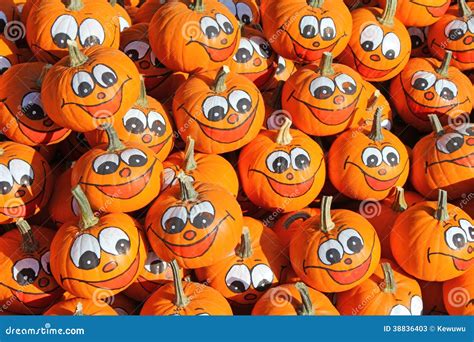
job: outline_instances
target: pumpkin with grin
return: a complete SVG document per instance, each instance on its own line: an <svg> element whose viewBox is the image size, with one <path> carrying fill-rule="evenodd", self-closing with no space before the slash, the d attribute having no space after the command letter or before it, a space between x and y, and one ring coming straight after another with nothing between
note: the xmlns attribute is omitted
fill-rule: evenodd
<svg viewBox="0 0 474 342"><path fill-rule="evenodd" d="M413 26L422 27L429 26L435 23L443 16L450 6L450 0L398 0L396 16L405 26ZM385 7L387 0L378 0L381 7Z"/></svg>

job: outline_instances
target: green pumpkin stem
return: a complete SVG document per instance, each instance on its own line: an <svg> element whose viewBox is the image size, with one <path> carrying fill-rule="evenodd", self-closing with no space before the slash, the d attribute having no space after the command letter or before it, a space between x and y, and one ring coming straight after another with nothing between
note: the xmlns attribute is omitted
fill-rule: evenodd
<svg viewBox="0 0 474 342"><path fill-rule="evenodd" d="M225 91L227 89L226 85L226 81L227 77L230 72L230 70L228 66L224 65L219 71L217 74L214 84L213 89L216 93L220 93Z"/></svg>
<svg viewBox="0 0 474 342"><path fill-rule="evenodd" d="M192 178L187 175L182 171L178 174L177 178L180 184L181 198L182 201L193 201L197 199L198 198L198 194L194 188L192 182Z"/></svg>
<svg viewBox="0 0 474 342"><path fill-rule="evenodd" d="M106 124L101 127L106 130L106 133L109 141L107 149L108 152L114 152L119 151L124 149L125 147L119 138L117 133L116 131L111 124Z"/></svg>
<svg viewBox="0 0 474 342"><path fill-rule="evenodd" d="M459 16L465 18L471 17L473 13L470 7L466 2L465 0L459 0L458 3Z"/></svg>
<svg viewBox="0 0 474 342"><path fill-rule="evenodd" d="M308 5L314 8L319 8L323 5L324 1L325 0L309 0Z"/></svg>
<svg viewBox="0 0 474 342"><path fill-rule="evenodd" d="M253 253L251 241L250 234L248 227L243 227L240 244L237 246L236 250L236 254L239 258L244 259L251 257Z"/></svg>
<svg viewBox="0 0 474 342"><path fill-rule="evenodd" d="M330 76L334 74L335 72L332 66L333 58L333 57L332 53L328 52L324 52L319 66L321 75L324 76Z"/></svg>
<svg viewBox="0 0 474 342"><path fill-rule="evenodd" d="M373 109L381 95L380 91L377 88L372 95L372 96L369 100L367 108L368 111L373 110Z"/></svg>
<svg viewBox="0 0 474 342"><path fill-rule="evenodd" d="M438 197L437 208L434 214L434 217L439 221L443 222L449 219L449 215L447 205L447 192L444 190L439 190L438 193Z"/></svg>
<svg viewBox="0 0 474 342"><path fill-rule="evenodd" d="M83 232L84 231L96 225L99 221L98 217L95 216L93 211L87 198L80 185L78 185L72 189L72 194L76 200L80 208L81 212L81 216L79 226Z"/></svg>
<svg viewBox="0 0 474 342"><path fill-rule="evenodd" d="M195 158L195 143L194 139L190 136L188 136L187 138L186 151L185 149L184 165L185 171L191 171L196 169L197 168L197 164Z"/></svg>
<svg viewBox="0 0 474 342"><path fill-rule="evenodd" d="M284 122L280 128L276 139L276 143L280 145L289 145L293 139L291 135L290 130L292 123L292 122L289 118L285 116L284 118Z"/></svg>
<svg viewBox="0 0 474 342"><path fill-rule="evenodd" d="M76 306L75 312L74 312L73 316L81 316L85 315L83 313L83 306L82 302L78 302Z"/></svg>
<svg viewBox="0 0 474 342"><path fill-rule="evenodd" d="M113 7L117 4L117 0L110 0L109 2L112 7Z"/></svg>
<svg viewBox="0 0 474 342"><path fill-rule="evenodd" d="M392 205L392 210L396 212L401 212L405 211L408 207L408 205L405 198L404 189L401 187L397 186L395 190L395 199Z"/></svg>
<svg viewBox="0 0 474 342"><path fill-rule="evenodd" d="M69 4L67 7L68 10L73 11L80 11L84 6L83 0L70 0Z"/></svg>
<svg viewBox="0 0 474 342"><path fill-rule="evenodd" d="M448 72L449 68L452 58L452 51L446 50L446 52L443 60L439 68L437 69L436 70L438 74L439 74L443 77L448 77Z"/></svg>
<svg viewBox="0 0 474 342"><path fill-rule="evenodd" d="M28 253L33 253L37 251L39 247L39 245L33 234L31 227L26 220L20 218L16 223L16 225L22 237L22 245L21 245L23 252Z"/></svg>
<svg viewBox="0 0 474 342"><path fill-rule="evenodd" d="M295 285L298 291L301 296L302 301L302 305L297 309L297 314L300 315L314 315L314 310L313 306L308 289L308 287L302 282L297 282Z"/></svg>
<svg viewBox="0 0 474 342"><path fill-rule="evenodd" d="M69 66L74 68L82 65L86 63L89 59L86 55L81 52L76 42L71 40L68 40L67 42L69 54Z"/></svg>
<svg viewBox="0 0 474 342"><path fill-rule="evenodd" d="M333 229L335 228L335 225L331 217L331 205L333 197L331 196L323 196L321 202L320 224L320 228L322 232L327 233L328 233Z"/></svg>
<svg viewBox="0 0 474 342"><path fill-rule="evenodd" d="M377 18L379 22L383 25L389 26L393 26L394 22L394 19L397 7L397 0L387 0L385 8L382 14L382 16Z"/></svg>
<svg viewBox="0 0 474 342"><path fill-rule="evenodd" d="M384 140L384 136L382 132L382 123L381 125L382 111L383 111L382 107L378 107L375 112L372 124L372 128L371 131L368 136L372 141L377 142L382 141Z"/></svg>
<svg viewBox="0 0 474 342"><path fill-rule="evenodd" d="M206 9L205 8L203 0L195 0L193 6L192 4L192 9L197 12L202 12Z"/></svg>
<svg viewBox="0 0 474 342"><path fill-rule="evenodd" d="M282 93L283 87L285 83L284 81L278 81L277 86L274 91L270 103L271 108L275 110L281 110L282 108Z"/></svg>
<svg viewBox="0 0 474 342"><path fill-rule="evenodd" d="M190 302L190 299L185 295L183 287L183 283L180 276L180 269L178 264L176 260L173 260L170 264L172 270L173 276L173 280L175 291L175 299L174 304L179 308L183 308L187 306Z"/></svg>
<svg viewBox="0 0 474 342"><path fill-rule="evenodd" d="M136 102L136 105L143 108L147 108L149 105L147 97L147 93L145 84L143 76L140 76L140 91L139 96Z"/></svg>
<svg viewBox="0 0 474 342"><path fill-rule="evenodd" d="M383 291L386 293L395 293L397 288L394 276L393 270L390 263L383 263L381 264L384 274L384 286Z"/></svg>
<svg viewBox="0 0 474 342"><path fill-rule="evenodd" d="M52 65L50 64L46 64L43 68L39 77L38 78L36 82L37 87L40 88L41 88L44 78L49 70L51 69Z"/></svg>
<svg viewBox="0 0 474 342"><path fill-rule="evenodd" d="M437 136L445 135L444 134L445 132L441 123L437 115L435 114L429 114L428 117L432 126L433 130Z"/></svg>

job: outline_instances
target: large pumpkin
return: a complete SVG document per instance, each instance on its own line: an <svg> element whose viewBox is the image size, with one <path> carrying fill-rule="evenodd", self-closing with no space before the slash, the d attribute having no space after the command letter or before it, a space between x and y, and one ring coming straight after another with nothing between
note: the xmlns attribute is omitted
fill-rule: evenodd
<svg viewBox="0 0 474 342"><path fill-rule="evenodd" d="M448 9L450 5L451 0L419 0L415 1L407 0L398 0L397 6L396 17L406 26L412 26L423 27L432 25L442 17ZM387 0L377 0L382 7L386 6Z"/></svg>
<svg viewBox="0 0 474 342"><path fill-rule="evenodd" d="M459 277L447 281L443 283L443 298L446 309L450 315L467 316L473 316L474 314L474 273L474 268L471 267L470 270Z"/></svg>

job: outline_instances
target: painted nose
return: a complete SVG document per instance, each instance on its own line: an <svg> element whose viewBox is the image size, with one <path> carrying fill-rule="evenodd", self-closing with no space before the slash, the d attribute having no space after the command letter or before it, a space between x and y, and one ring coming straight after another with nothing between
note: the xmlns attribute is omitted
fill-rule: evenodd
<svg viewBox="0 0 474 342"><path fill-rule="evenodd" d="M384 169L380 169L379 171L378 169L378 174L380 175L384 175L388 172Z"/></svg>
<svg viewBox="0 0 474 342"><path fill-rule="evenodd" d="M380 56L375 54L372 54L370 57L371 60L377 62L381 60Z"/></svg>
<svg viewBox="0 0 474 342"><path fill-rule="evenodd" d="M352 263L352 259L348 258L344 260L344 263L347 265L351 265Z"/></svg>
<svg viewBox="0 0 474 342"><path fill-rule="evenodd" d="M221 45L222 44L224 45L228 43L228 40L225 38L224 37L221 41Z"/></svg>
<svg viewBox="0 0 474 342"><path fill-rule="evenodd" d="M473 247L471 246L469 246L467 250L469 252L467 253L472 253L473 251Z"/></svg>
<svg viewBox="0 0 474 342"><path fill-rule="evenodd" d="M466 144L470 146L474 146L474 137L471 137L466 139Z"/></svg>
<svg viewBox="0 0 474 342"><path fill-rule="evenodd" d="M425 99L428 100L432 100L434 97L434 93L430 91L428 93L427 91L424 95Z"/></svg>
<svg viewBox="0 0 474 342"><path fill-rule="evenodd" d="M104 99L106 96L107 95L103 92L99 92L97 95L97 98L100 100Z"/></svg>
<svg viewBox="0 0 474 342"><path fill-rule="evenodd" d="M139 65L141 69L148 69L150 66L150 62L146 61L143 61L139 62Z"/></svg>
<svg viewBox="0 0 474 342"><path fill-rule="evenodd" d="M293 180L294 176L292 173L288 173L286 176L287 179L289 180Z"/></svg>
<svg viewBox="0 0 474 342"><path fill-rule="evenodd" d="M150 143L152 139L152 138L150 134L146 134L142 136L142 141L145 143Z"/></svg>
<svg viewBox="0 0 474 342"><path fill-rule="evenodd" d="M47 118L43 121L43 125L46 127L51 127L53 125L53 121L51 119Z"/></svg>
<svg viewBox="0 0 474 342"><path fill-rule="evenodd" d="M196 236L196 232L191 230L187 230L189 231L186 231L183 235L184 238L189 241L194 239Z"/></svg>
<svg viewBox="0 0 474 342"><path fill-rule="evenodd" d="M344 96L340 95L336 95L338 96L335 96L333 100L334 104L338 105L343 103L345 99Z"/></svg>
<svg viewBox="0 0 474 342"><path fill-rule="evenodd" d="M227 119L227 120L229 124L233 124L237 123L237 122L239 118L237 114L233 113L234 114L229 115Z"/></svg>
<svg viewBox="0 0 474 342"><path fill-rule="evenodd" d="M20 189L15 193L15 197L18 198L20 198L24 196L26 193L26 191L21 189Z"/></svg>
<svg viewBox="0 0 474 342"><path fill-rule="evenodd" d="M314 46L312 47L318 48L320 46L320 42L316 41L315 42L314 41L312 45Z"/></svg>
<svg viewBox="0 0 474 342"><path fill-rule="evenodd" d="M472 36L469 36L465 37L463 41L465 43L463 44L469 45L473 43L474 39L474 37Z"/></svg>
<svg viewBox="0 0 474 342"><path fill-rule="evenodd" d="M121 170L120 169L119 175L124 178L130 176L131 172L130 168L126 167Z"/></svg>
<svg viewBox="0 0 474 342"><path fill-rule="evenodd" d="M113 261L111 261L106 264L105 264L103 268L103 272L106 273L113 271L118 266L117 262Z"/></svg>
<svg viewBox="0 0 474 342"><path fill-rule="evenodd" d="M38 282L39 286L43 288L48 286L50 282L48 278L44 277L43 277L41 278L40 278Z"/></svg>
<svg viewBox="0 0 474 342"><path fill-rule="evenodd" d="M261 59L259 58L255 58L253 62L254 66L258 66L257 67L261 65L262 63Z"/></svg>

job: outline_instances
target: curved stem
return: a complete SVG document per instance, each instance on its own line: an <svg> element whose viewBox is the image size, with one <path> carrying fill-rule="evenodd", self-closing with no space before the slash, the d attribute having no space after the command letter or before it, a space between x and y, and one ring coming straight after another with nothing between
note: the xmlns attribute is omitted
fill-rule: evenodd
<svg viewBox="0 0 474 342"><path fill-rule="evenodd" d="M320 224L320 228L322 232L327 233L328 233L333 229L335 228L335 225L331 217L331 205L333 197L331 196L323 196L321 202Z"/></svg>
<svg viewBox="0 0 474 342"><path fill-rule="evenodd" d="M20 219L15 223L18 228L22 237L22 245L21 245L23 252L28 253L33 253L37 251L39 247L39 245L33 234L31 227L26 220L22 219Z"/></svg>
<svg viewBox="0 0 474 342"><path fill-rule="evenodd" d="M83 306L82 302L78 302L76 306L75 312L74 312L73 316L81 316L85 315L83 313Z"/></svg>
<svg viewBox="0 0 474 342"><path fill-rule="evenodd" d="M203 0L195 0L195 1L192 7L193 7L193 10L197 12L203 12L205 10L205 6L204 5Z"/></svg>
<svg viewBox="0 0 474 342"><path fill-rule="evenodd" d="M177 178L180 184L181 198L182 201L193 201L197 199L198 198L198 194L194 188L192 182L192 178L188 176L183 172L182 171L178 174Z"/></svg>
<svg viewBox="0 0 474 342"><path fill-rule="evenodd" d="M452 51L446 50L446 52L443 60L439 68L436 69L437 73L438 73L443 77L448 77L448 73L450 64L452 59Z"/></svg>
<svg viewBox="0 0 474 342"><path fill-rule="evenodd" d="M383 291L387 293L395 293L397 288L392 267L391 267L390 263L383 263L381 264L384 274L384 287Z"/></svg>
<svg viewBox="0 0 474 342"><path fill-rule="evenodd" d="M381 17L377 18L379 22L383 25L389 26L393 26L394 22L394 19L397 7L397 0L386 0L386 5Z"/></svg>
<svg viewBox="0 0 474 342"><path fill-rule="evenodd" d="M73 11L77 11L81 10L84 6L83 0L70 0L69 4L67 7L68 10Z"/></svg>
<svg viewBox="0 0 474 342"><path fill-rule="evenodd" d="M285 116L284 120L285 120L281 127L280 128L276 139L276 143L280 145L289 145L293 139L291 135L290 130L292 123L292 122L289 118Z"/></svg>
<svg viewBox="0 0 474 342"><path fill-rule="evenodd" d="M405 211L408 207L408 205L405 198L404 189L401 187L397 186L396 188L395 199L392 205L392 210L396 212L401 212Z"/></svg>
<svg viewBox="0 0 474 342"><path fill-rule="evenodd" d="M187 139L184 161L184 167L185 171L191 171L196 169L197 168L197 164L195 160L195 156L194 151L195 142L193 138L190 136L188 136Z"/></svg>
<svg viewBox="0 0 474 342"><path fill-rule="evenodd" d="M215 79L213 89L216 93L220 93L225 91L227 88L225 83L228 75L230 72L230 70L228 66L224 65L219 71Z"/></svg>
<svg viewBox="0 0 474 342"><path fill-rule="evenodd" d="M368 111L373 110L373 109L381 95L380 91L377 88L372 95L372 96L369 100L367 108Z"/></svg>
<svg viewBox="0 0 474 342"><path fill-rule="evenodd" d="M465 0L458 0L458 4L459 16L465 18L472 16L472 11L470 7L466 2Z"/></svg>
<svg viewBox="0 0 474 342"><path fill-rule="evenodd" d="M106 131L109 143L108 144L107 151L110 152L114 152L119 151L124 149L125 147L119 138L117 133L116 131L111 124L106 124L102 126Z"/></svg>
<svg viewBox="0 0 474 342"><path fill-rule="evenodd" d="M88 57L80 51L80 50L76 42L71 40L68 40L67 42L69 54L69 66L72 67L78 67L82 65L88 61Z"/></svg>
<svg viewBox="0 0 474 342"><path fill-rule="evenodd" d="M236 254L239 258L244 259L251 257L253 253L251 241L250 236L249 228L244 226L243 229L241 237L241 241L239 245L237 246L236 250Z"/></svg>
<svg viewBox="0 0 474 342"><path fill-rule="evenodd" d="M428 117L432 126L433 130L437 136L445 135L444 134L445 132L441 123L439 120L438 116L435 114L429 114Z"/></svg>
<svg viewBox="0 0 474 342"><path fill-rule="evenodd" d="M319 8L323 5L324 1L325 0L309 0L308 5L314 8Z"/></svg>
<svg viewBox="0 0 474 342"><path fill-rule="evenodd" d="M182 308L186 307L190 302L190 300L186 295L184 292L183 285L182 281L180 277L180 269L176 260L173 260L170 264L172 270L173 276L173 280L175 291L175 301L174 303L177 307Z"/></svg>
<svg viewBox="0 0 474 342"><path fill-rule="evenodd" d="M439 221L445 221L449 219L449 215L447 207L447 192L444 190L439 190L438 193L438 197L437 208L434 214L434 217Z"/></svg>
<svg viewBox="0 0 474 342"><path fill-rule="evenodd" d="M383 141L384 137L382 131L382 123L381 125L382 111L383 111L382 107L378 107L376 110L372 124L372 128L371 131L368 136L370 139L376 142Z"/></svg>
<svg viewBox="0 0 474 342"><path fill-rule="evenodd" d="M36 82L37 87L40 88L41 88L44 78L49 70L51 69L52 65L50 64L46 64L43 68L39 77L38 78Z"/></svg>
<svg viewBox="0 0 474 342"><path fill-rule="evenodd" d="M86 230L95 225L100 221L95 215L85 194L79 185L78 185L72 189L72 193L78 204L80 208L81 212L81 217L79 225L82 231Z"/></svg>
<svg viewBox="0 0 474 342"><path fill-rule="evenodd" d="M330 76L334 74L334 70L332 66L333 59L333 55L329 52L324 52L319 66L320 68L320 72L322 76Z"/></svg>
<svg viewBox="0 0 474 342"><path fill-rule="evenodd" d="M296 282L295 286L300 294L301 295L302 303L301 307L297 310L298 315L314 315L314 310L313 306L307 286L302 282Z"/></svg>
<svg viewBox="0 0 474 342"><path fill-rule="evenodd" d="M149 105L147 97L147 93L145 84L143 76L140 76L140 90L139 97L136 102L136 105L140 107L147 108Z"/></svg>

